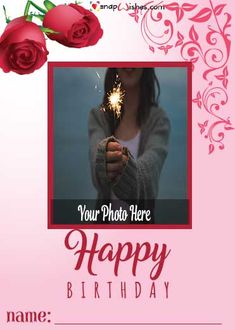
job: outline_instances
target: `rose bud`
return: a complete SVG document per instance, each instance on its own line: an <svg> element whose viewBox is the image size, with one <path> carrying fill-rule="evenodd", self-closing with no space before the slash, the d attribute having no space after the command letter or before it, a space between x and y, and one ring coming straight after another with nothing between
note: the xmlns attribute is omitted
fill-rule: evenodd
<svg viewBox="0 0 235 330"><path fill-rule="evenodd" d="M47 34L48 38L56 41L68 47L72 47L79 48L88 46L95 45L102 36L103 34L98 18L94 14L88 10L76 4L70 4L68 5L59 5L53 8L47 12L44 18L43 22L43 26L52 30L56 32Z"/></svg>
<svg viewBox="0 0 235 330"><path fill-rule="evenodd" d="M0 38L0 66L4 72L14 71L19 74L28 74L33 72L41 67L47 60L48 50L47 52L46 45L44 35L40 29L37 25L31 22L27 21L25 17L20 17L13 20L6 26L5 30Z"/></svg>

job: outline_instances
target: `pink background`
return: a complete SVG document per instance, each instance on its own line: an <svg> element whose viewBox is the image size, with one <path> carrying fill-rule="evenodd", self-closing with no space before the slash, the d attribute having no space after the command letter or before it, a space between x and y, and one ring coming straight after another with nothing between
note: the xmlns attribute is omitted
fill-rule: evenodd
<svg viewBox="0 0 235 330"><path fill-rule="evenodd" d="M105 294L97 301L91 296L83 300L77 292L71 300L66 299L66 282L71 280L78 291L80 281L86 281L87 287L98 281L102 289L107 281L112 281L116 287L121 281L133 282L138 280L149 289L151 283L149 277L150 264L146 262L140 267L135 279L130 273L130 264L126 263L120 269L120 277L114 278L111 265L104 263L95 264L99 276L91 277L84 267L79 271L74 271L75 258L64 246L64 239L68 230L47 230L47 65L30 76L20 76L13 73L6 74L0 72L1 107L0 114L0 138L1 164L0 169L1 183L0 187L1 197L0 217L1 221L0 244L1 265L0 278L0 327L6 329L18 329L19 324L6 324L6 311L46 310L51 312L51 324L19 325L22 329L40 329L44 327L64 329L78 328L83 329L96 329L102 326L55 326L55 322L141 322L151 322L155 323L168 322L202 323L207 322L222 323L222 326L184 326L185 329L210 329L217 328L228 330L234 328L234 230L235 142L233 130L225 131L222 124L219 128L225 135L223 141L225 148L221 151L217 142L212 154L208 155L208 140L201 135L198 124L208 120L210 126L217 120L194 103L192 117L192 148L193 166L192 170L193 230L118 230L98 230L100 244L112 241L114 245L119 241L166 243L171 251L159 280L159 298L150 299L143 296L134 300L133 293L125 300L120 298L119 290L114 290L114 297L109 300ZM157 45L154 53L150 50L141 33L141 16L138 23L124 11L119 12L101 11L97 13L104 31L104 36L96 46L82 49L69 49L48 40L49 61L182 61L180 49L172 47L166 55ZM189 2L199 6L192 11L184 13L184 17L176 24L176 11L167 11L167 17L172 21L174 28L174 35L168 44L175 45L177 39L176 34L179 29L188 39L188 32L193 23L200 38L204 37L208 25L214 26L215 22L212 16L209 21L202 23L193 22L187 18L192 17L201 9L210 7L209 0ZM230 61L235 57L233 44L227 65L228 69L227 103L219 112L224 119L230 116L232 126L235 121L232 94L235 89L234 64ZM200 58L195 65L193 77L193 99L199 90L203 91L211 81L221 87L221 81L217 80L214 75L220 75L224 67L214 72L207 81L201 77L206 65ZM9 15L13 18L22 14L25 1L5 1ZM163 281L169 281L169 299L164 299ZM235 8L231 2L222 1L228 5L223 10L232 13ZM105 328L136 329L137 326L124 326L118 325ZM87 229L86 233L90 242L95 231ZM5 24L1 14L0 28L2 33ZM223 13L217 17L222 23L225 18ZM139 324L138 328L145 329L153 327ZM224 45L222 40L216 45L222 50ZM173 329L178 327L164 325L164 329ZM234 27L228 29L234 39ZM89 9L89 1L82 3ZM216 6L221 1L212 1ZM57 5L62 2L54 1Z"/></svg>

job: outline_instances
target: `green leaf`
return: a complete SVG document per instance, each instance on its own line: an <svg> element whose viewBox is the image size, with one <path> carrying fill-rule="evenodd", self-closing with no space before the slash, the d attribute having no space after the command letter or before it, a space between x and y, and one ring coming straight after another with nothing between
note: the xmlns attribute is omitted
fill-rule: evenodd
<svg viewBox="0 0 235 330"><path fill-rule="evenodd" d="M49 0L45 0L44 3L45 8L48 10L50 10L54 8L55 7L57 6L50 1Z"/></svg>
<svg viewBox="0 0 235 330"><path fill-rule="evenodd" d="M10 19L7 15L5 6L3 5L4 14L6 23L8 24L11 20Z"/></svg>
<svg viewBox="0 0 235 330"><path fill-rule="evenodd" d="M57 34L60 32L57 32L49 28L48 28L41 26L40 27L41 31L45 33L53 33Z"/></svg>

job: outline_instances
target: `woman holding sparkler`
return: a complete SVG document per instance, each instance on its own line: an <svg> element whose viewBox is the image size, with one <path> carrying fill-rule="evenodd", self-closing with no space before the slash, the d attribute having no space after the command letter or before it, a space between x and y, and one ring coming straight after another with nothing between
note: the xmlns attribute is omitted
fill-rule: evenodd
<svg viewBox="0 0 235 330"><path fill-rule="evenodd" d="M105 80L105 93L102 106L100 111L93 109L90 114L89 121L90 155L93 181L98 193L98 197L99 207L103 204L111 202L115 209L118 205L123 207L135 204L139 209L151 210L152 222L154 222L154 206L157 196L160 173L167 154L167 149L170 130L170 123L164 111L158 107L158 103L160 88L158 81L153 68L109 68L106 73ZM155 91L155 84L157 89L157 95Z"/></svg>

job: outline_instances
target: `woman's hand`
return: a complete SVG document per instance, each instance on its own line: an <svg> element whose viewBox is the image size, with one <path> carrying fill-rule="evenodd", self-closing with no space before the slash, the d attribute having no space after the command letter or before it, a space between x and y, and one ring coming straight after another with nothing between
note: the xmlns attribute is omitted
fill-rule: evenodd
<svg viewBox="0 0 235 330"><path fill-rule="evenodd" d="M115 179L119 176L121 175L126 163L128 158L127 157L123 152L123 147L117 142L109 142L107 146L106 157L106 167L107 175L110 180L114 180Z"/></svg>

